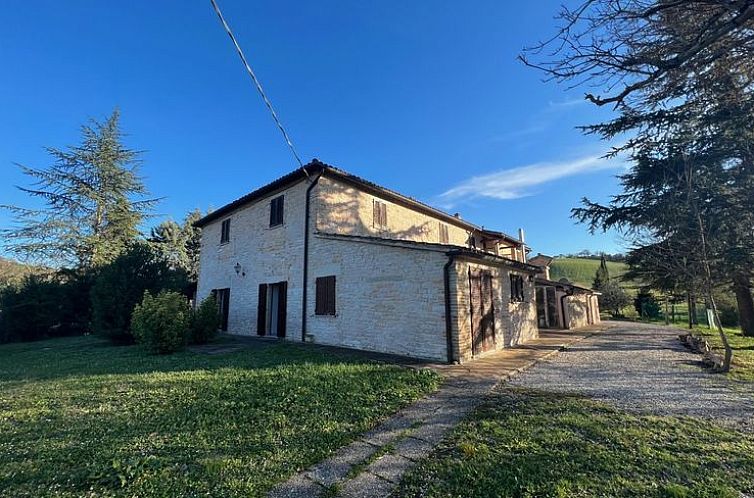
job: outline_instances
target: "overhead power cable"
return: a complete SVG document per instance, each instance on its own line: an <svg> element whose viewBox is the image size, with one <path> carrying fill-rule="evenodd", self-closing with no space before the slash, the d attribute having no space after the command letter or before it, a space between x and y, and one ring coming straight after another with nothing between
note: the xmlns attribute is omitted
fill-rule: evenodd
<svg viewBox="0 0 754 498"><path fill-rule="evenodd" d="M213 7L220 21L230 38L247 72L251 78L263 100L270 112L274 121L281 132L285 140L295 159L298 163L302 170L308 178L309 176L290 138L261 85L245 56L230 27L223 16L216 0L210 0Z"/></svg>

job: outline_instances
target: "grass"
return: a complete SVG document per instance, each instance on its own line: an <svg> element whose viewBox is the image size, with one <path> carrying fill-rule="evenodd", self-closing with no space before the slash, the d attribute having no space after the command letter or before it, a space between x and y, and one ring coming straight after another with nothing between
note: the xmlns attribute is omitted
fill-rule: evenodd
<svg viewBox="0 0 754 498"><path fill-rule="evenodd" d="M403 497L594 497L737 497L754 492L754 434L728 429L694 419L662 416L633 415L583 397L511 388L505 388L497 391L461 425L431 456L406 475L397 494Z"/></svg>
<svg viewBox="0 0 754 498"><path fill-rule="evenodd" d="M600 264L600 259L572 258L555 258L551 265L550 272L551 279L556 281L565 278L574 283L591 289L596 272ZM625 273L628 268L625 263L608 261L607 265L609 273L611 279L616 279Z"/></svg>
<svg viewBox="0 0 754 498"><path fill-rule="evenodd" d="M732 367L728 375L732 379L750 382L754 382L754 337L744 337L740 329L725 328L725 331L730 345L733 351ZM724 351L721 340L717 331L704 327L697 329L707 340L715 351L723 355Z"/></svg>
<svg viewBox="0 0 754 498"><path fill-rule="evenodd" d="M148 355L137 347L112 347L91 336L0 346L0 496L16 497L131 496L264 496L269 489L300 469L320 460L407 403L436 388L440 379L435 375L328 354L292 344L273 344L263 350L251 349L213 356L184 352L168 356Z"/></svg>

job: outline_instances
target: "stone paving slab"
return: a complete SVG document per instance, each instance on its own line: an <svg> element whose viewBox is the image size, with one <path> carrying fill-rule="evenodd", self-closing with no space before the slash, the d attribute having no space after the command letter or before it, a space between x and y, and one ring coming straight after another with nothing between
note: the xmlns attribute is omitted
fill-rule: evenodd
<svg viewBox="0 0 754 498"><path fill-rule="evenodd" d="M338 496L345 498L388 498L396 485L373 474L367 472L363 472L355 478L348 481L341 487Z"/></svg>
<svg viewBox="0 0 754 498"><path fill-rule="evenodd" d="M418 461L429 455L435 446L434 444L411 436L409 436L396 443L395 448L395 454L403 456L403 457L414 461Z"/></svg>
<svg viewBox="0 0 754 498"><path fill-rule="evenodd" d="M377 459L366 468L366 472L371 473L386 480L397 484L400 480L401 476L414 464L414 462L399 455L391 454L386 454Z"/></svg>
<svg viewBox="0 0 754 498"><path fill-rule="evenodd" d="M378 447L361 441L356 441L342 448L331 457L321 462L310 469L304 475L319 484L326 487L336 483L344 479L353 466L362 462L369 458L377 451Z"/></svg>
<svg viewBox="0 0 754 498"><path fill-rule="evenodd" d="M343 448L330 457L275 488L269 497L280 498L318 497L329 487L335 485L339 496L346 498L379 498L388 497L407 469L417 461L429 455L437 444L472 410L481 403L485 395L499 383L553 355L568 345L579 341L603 329L594 327L588 330L561 332L541 332L541 337L521 347L509 348L491 353L479 359L460 365L430 365L445 377L445 382L437 391L401 410L381 424L362 435L360 439ZM347 479L356 466L367 464L354 478ZM378 451L386 453L372 462L368 461Z"/></svg>

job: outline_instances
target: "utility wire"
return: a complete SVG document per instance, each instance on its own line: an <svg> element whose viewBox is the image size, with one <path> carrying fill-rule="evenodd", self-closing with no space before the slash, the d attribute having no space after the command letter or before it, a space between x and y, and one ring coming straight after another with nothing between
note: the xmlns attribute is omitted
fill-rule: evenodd
<svg viewBox="0 0 754 498"><path fill-rule="evenodd" d="M231 29L222 14L216 0L210 0L213 7L219 19L234 45L237 52L247 71L263 100L270 112L277 126L281 132L294 157L305 174L309 179L309 175L304 166L289 136L277 115L270 101L266 95L261 85L254 72L250 66L239 44L233 34Z"/></svg>

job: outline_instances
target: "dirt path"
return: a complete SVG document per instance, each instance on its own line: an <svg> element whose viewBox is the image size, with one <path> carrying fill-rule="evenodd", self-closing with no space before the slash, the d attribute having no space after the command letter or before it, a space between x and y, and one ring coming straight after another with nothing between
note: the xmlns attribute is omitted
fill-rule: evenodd
<svg viewBox="0 0 754 498"><path fill-rule="evenodd" d="M731 381L717 374L711 374L699 367L700 356L688 352L678 341L679 329L642 324L620 324L576 344L511 381L510 385L561 392L578 392L598 400L607 401L627 410L649 412L666 415L685 415L715 419L722 423L754 431L754 384Z"/></svg>

